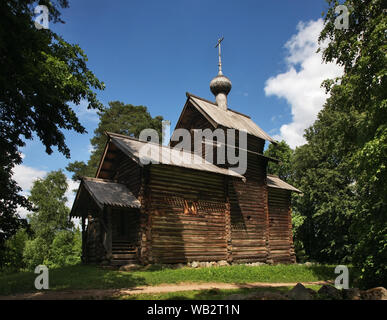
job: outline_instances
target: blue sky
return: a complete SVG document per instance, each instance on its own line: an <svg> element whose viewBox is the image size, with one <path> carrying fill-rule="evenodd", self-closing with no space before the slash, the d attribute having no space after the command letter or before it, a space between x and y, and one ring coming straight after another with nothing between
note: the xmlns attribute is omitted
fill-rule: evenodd
<svg viewBox="0 0 387 320"><path fill-rule="evenodd" d="M321 14L327 7L325 0L280 0L276 1L236 0L168 0L126 1L72 0L69 9L63 10L62 18L66 24L50 24L50 28L61 35L67 42L79 44L87 55L89 68L106 84L106 90L97 93L100 101L106 105L110 101L117 100L136 105L146 105L153 116L161 115L175 125L186 99L185 92L190 92L208 99L215 100L209 89L210 80L217 74L217 51L214 47L219 36L225 36L223 44L223 73L232 80L233 87L229 97L229 106L233 109L249 115L264 130L279 139L285 139L294 147L303 143L302 130L312 123L326 98L318 84L324 77L337 74L337 66L322 66L320 56L315 53L317 36L322 26ZM63 168L71 161L89 159L90 141L98 122L97 116L81 107L75 109L89 134L66 133L67 143L71 150L71 159L67 159L56 151L51 155L47 155L39 140L29 141L22 151L24 156L23 171L20 167L16 179L25 179L21 184L28 190L27 180L41 176L48 171Z"/></svg>

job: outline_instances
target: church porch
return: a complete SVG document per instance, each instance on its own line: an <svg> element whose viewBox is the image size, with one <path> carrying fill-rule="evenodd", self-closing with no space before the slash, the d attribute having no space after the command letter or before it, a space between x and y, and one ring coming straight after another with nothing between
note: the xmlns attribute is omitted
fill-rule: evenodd
<svg viewBox="0 0 387 320"><path fill-rule="evenodd" d="M87 178L83 178L76 197L71 213L71 217L77 217L81 219L82 229L82 261L85 263L100 263L102 262L114 265L122 265L130 263L137 263L140 259L139 255L140 223L140 203L127 188L125 185L112 181L101 179Z"/></svg>

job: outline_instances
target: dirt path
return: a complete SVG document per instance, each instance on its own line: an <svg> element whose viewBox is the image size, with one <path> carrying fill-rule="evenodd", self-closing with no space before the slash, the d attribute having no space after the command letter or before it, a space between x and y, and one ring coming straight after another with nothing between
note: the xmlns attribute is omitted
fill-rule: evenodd
<svg viewBox="0 0 387 320"><path fill-rule="evenodd" d="M254 283L241 284L223 283L193 283L171 284L167 284L156 286L142 286L126 289L101 289L79 290L43 291L5 296L0 296L0 300L60 300L83 299L103 299L122 296L124 295L147 294L153 294L185 291L198 290L221 289L263 288L267 288L291 286L295 286L297 282L287 283L271 283L258 282ZM302 282L303 285L318 285L331 284L331 282L325 281L318 281L316 282Z"/></svg>

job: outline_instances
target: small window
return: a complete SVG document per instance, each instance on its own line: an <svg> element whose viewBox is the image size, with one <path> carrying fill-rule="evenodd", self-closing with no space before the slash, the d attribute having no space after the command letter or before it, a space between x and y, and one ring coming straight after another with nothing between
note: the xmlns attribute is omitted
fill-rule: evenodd
<svg viewBox="0 0 387 320"><path fill-rule="evenodd" d="M184 200L184 214L191 215L197 215L198 213L198 208L197 203L196 201Z"/></svg>

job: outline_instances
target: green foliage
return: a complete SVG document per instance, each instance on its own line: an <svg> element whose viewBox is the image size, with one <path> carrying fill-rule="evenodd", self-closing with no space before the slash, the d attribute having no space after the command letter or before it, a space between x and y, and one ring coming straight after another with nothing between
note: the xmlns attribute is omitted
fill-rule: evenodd
<svg viewBox="0 0 387 320"><path fill-rule="evenodd" d="M160 116L152 117L145 106L135 106L117 101L109 102L109 108L106 108L99 112L100 121L98 126L94 132L94 136L90 141L93 148L89 161L86 163L78 161L69 164L65 169L73 173L73 180L79 180L83 176L94 176L103 153L107 140L105 132L109 132L118 133L138 138L142 130L147 129L153 129L158 132L161 143L162 122L163 118Z"/></svg>
<svg viewBox="0 0 387 320"><path fill-rule="evenodd" d="M358 200L356 206L350 231L358 240L354 248L353 262L362 270L361 279L361 286L387 285L387 218L386 214L387 210L387 99L387 48L386 39L387 21L382 0L355 1L351 0L344 3L350 8L350 28L344 32L331 27L334 21L334 1L329 1L331 7L326 16L326 25L320 36L321 40L330 39L328 47L322 52L325 61L336 61L345 68L345 74L339 81L326 84L326 88L331 94L333 99L328 104L332 110L341 114L341 120L337 121L337 127L345 134L352 137L338 140L350 146L351 150L346 153L348 160L348 175L353 177L353 185L355 196Z"/></svg>
<svg viewBox="0 0 387 320"><path fill-rule="evenodd" d="M309 257L306 253L304 243L302 240L302 227L304 223L305 219L305 216L304 216L295 210L292 210L292 228L293 238L294 248L296 256L296 260L298 263L302 263L307 261ZM293 198L295 197L294 195Z"/></svg>
<svg viewBox="0 0 387 320"><path fill-rule="evenodd" d="M24 268L25 264L23 260L23 252L25 248L26 243L28 239L28 234L26 229L19 229L13 236L6 240L3 261L4 261L3 266L3 271L8 272L14 272Z"/></svg>
<svg viewBox="0 0 387 320"><path fill-rule="evenodd" d="M50 243L40 236L35 238L27 241L23 253L23 260L28 270L33 270L37 266L45 263L47 258L49 254L50 247Z"/></svg>
<svg viewBox="0 0 387 320"><path fill-rule="evenodd" d="M69 221L69 209L66 205L67 199L65 196L68 186L65 176L62 171L52 171L44 179L40 179L35 181L30 193L29 199L33 204L34 212L27 216L29 220L32 230L37 238L42 238L48 243L52 242L58 230L66 230L72 227L72 222Z"/></svg>
<svg viewBox="0 0 387 320"><path fill-rule="evenodd" d="M67 165L66 170L73 173L72 179L75 181L80 181L82 177L90 177L94 176L96 169L96 168L89 167L85 162L81 161L75 161ZM102 151L100 155L101 157L102 155Z"/></svg>
<svg viewBox="0 0 387 320"><path fill-rule="evenodd" d="M291 179L292 169L292 159L294 152L290 147L285 141L281 141L276 145L270 144L267 150L265 150L264 155L276 159L281 162L277 163L270 161L268 165L268 173L279 176L282 180L288 181Z"/></svg>
<svg viewBox="0 0 387 320"><path fill-rule="evenodd" d="M70 103L77 105L83 100L88 101L88 107L99 109L103 108L96 98L95 89L102 90L104 86L87 67L87 57L79 46L67 43L61 37L50 30L36 29L34 22L34 14L33 10L38 1L28 0L2 0L0 4L0 107L0 222L2 227L0 234L0 251L4 250L4 242L21 227L25 227L26 223L16 214L18 206L30 209L30 205L26 199L19 194L20 188L12 178L14 166L22 162L19 149L25 145L25 141L36 135L44 145L47 153L52 154L52 147L57 147L60 152L69 157L70 153L65 141L63 130L73 130L79 133L84 133L85 129L79 122L75 112ZM53 1L43 0L38 2L49 7L50 23L61 22L59 9L68 7L68 0L61 0ZM0 257L0 267L3 262Z"/></svg>
<svg viewBox="0 0 387 320"><path fill-rule="evenodd" d="M303 223L297 230L296 239L302 241L307 256L312 260L330 263L347 263L351 262L352 250L352 244L356 241L349 232L355 207L354 195L351 185L351 181L342 167L337 165L338 157L329 157L330 152L328 144L324 147L324 143L319 135L314 133L322 131L309 130L306 136L309 143L296 149L293 166L293 183L302 190L303 195L293 195L293 211L303 216ZM331 128L322 115L313 126L326 130Z"/></svg>
<svg viewBox="0 0 387 320"><path fill-rule="evenodd" d="M63 266L80 264L81 260L82 246L81 233L78 228L75 232L67 230L63 230L58 232L55 237L51 245L48 260L46 263L47 267L56 268Z"/></svg>
<svg viewBox="0 0 387 320"><path fill-rule="evenodd" d="M351 261L361 272L359 284L364 287L378 286L387 284L387 196L387 174L386 170L387 156L387 83L386 79L387 54L385 36L387 21L381 0L355 1L344 1L350 11L350 23L348 31L336 29L334 25L337 15L335 11L338 1L328 0L329 8L325 16L326 24L320 35L320 41L327 41L327 46L323 51L324 62L335 62L344 67L344 75L338 79L327 80L323 84L330 96L314 125L305 132L307 144L296 149L294 157L293 178L294 184L303 191L304 195L296 198L294 209L306 219L299 229L297 237L302 241L307 255L316 260L323 262L347 263Z"/></svg>
<svg viewBox="0 0 387 320"><path fill-rule="evenodd" d="M52 171L44 178L34 182L29 199L33 205L34 212L28 215L28 218L34 235L33 238L27 241L23 253L23 260L27 268L31 270L40 264L44 264L52 268L68 265L72 265L80 262L81 248L81 238L79 230L73 231L73 225L69 218L69 210L66 206L67 199L65 196L68 186L65 176L62 171Z"/></svg>

